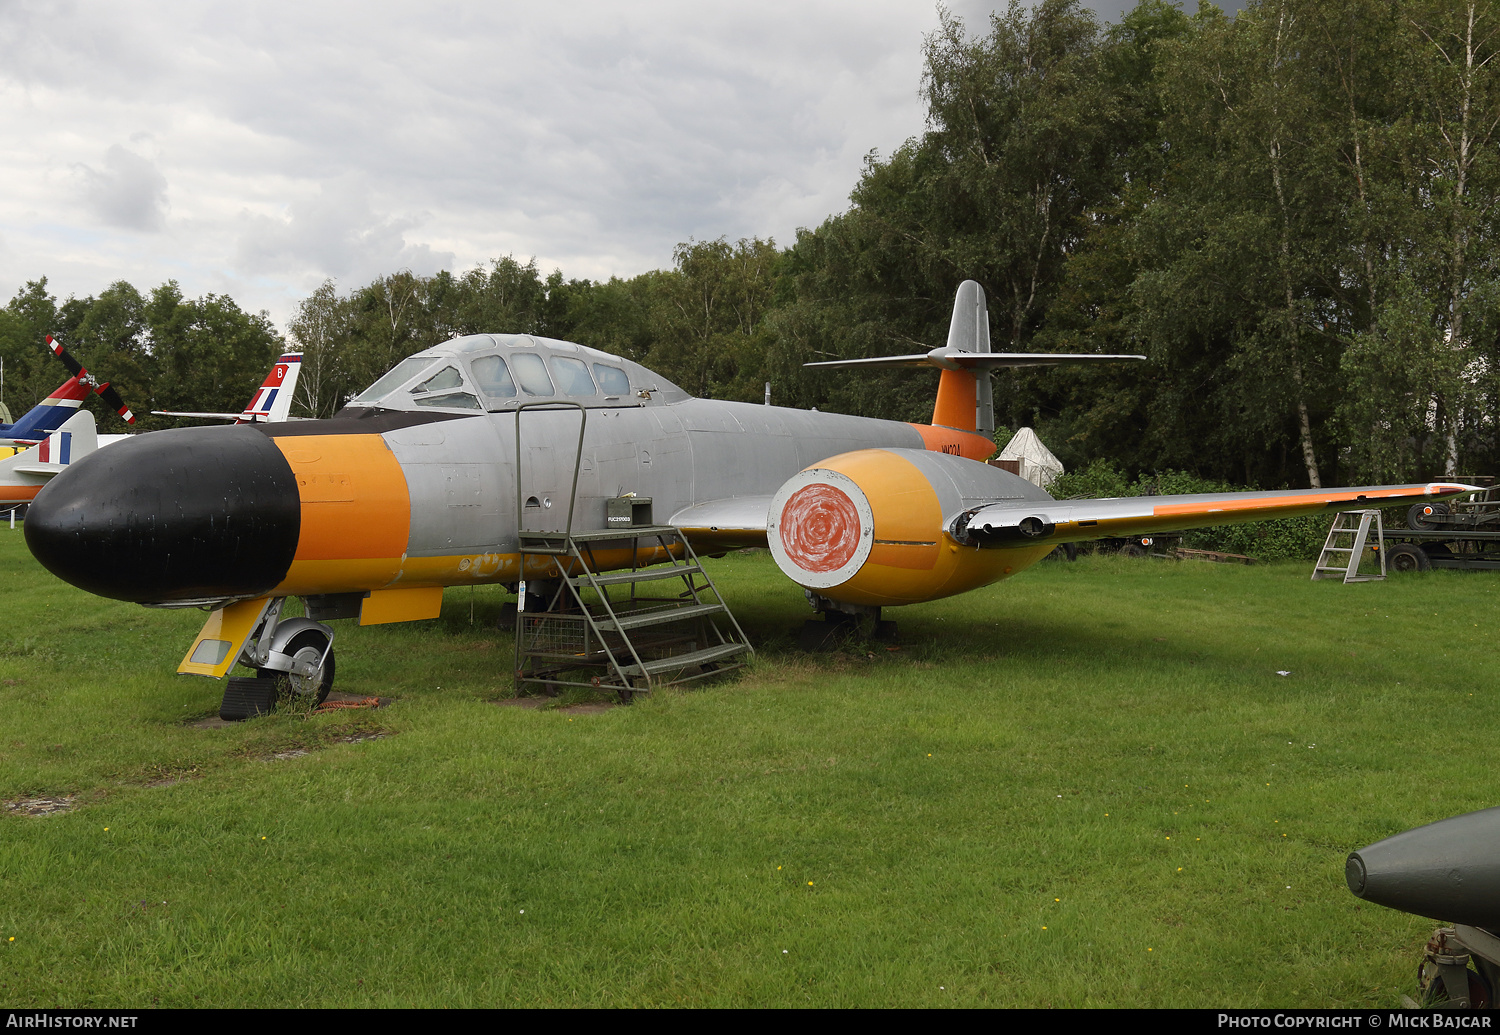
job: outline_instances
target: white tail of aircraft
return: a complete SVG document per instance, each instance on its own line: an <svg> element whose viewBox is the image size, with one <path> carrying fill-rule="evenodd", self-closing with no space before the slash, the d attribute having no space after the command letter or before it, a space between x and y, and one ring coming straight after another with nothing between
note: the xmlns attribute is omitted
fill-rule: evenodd
<svg viewBox="0 0 1500 1035"><path fill-rule="evenodd" d="M0 511L28 503L48 480L71 464L94 452L100 446L95 421L90 411L80 410L38 444L0 460Z"/></svg>
<svg viewBox="0 0 1500 1035"><path fill-rule="evenodd" d="M152 411L154 415L229 420L237 424L252 423L276 423L288 420L303 357L302 353L287 353L278 357L270 372L245 409L239 414L171 411Z"/></svg>

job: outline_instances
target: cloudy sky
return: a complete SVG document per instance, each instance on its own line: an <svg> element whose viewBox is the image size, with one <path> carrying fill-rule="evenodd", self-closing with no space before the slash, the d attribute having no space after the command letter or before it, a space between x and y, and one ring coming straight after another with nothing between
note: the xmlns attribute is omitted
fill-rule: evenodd
<svg viewBox="0 0 1500 1035"><path fill-rule="evenodd" d="M673 244L691 238L771 236L781 243L844 207L866 151L888 152L924 127L918 94L922 37L937 26L936 7L924 0L800 3L610 2L419 4L381 2L0 2L0 301L42 274L58 296L91 294L122 278L145 290L171 278L191 296L220 291L284 324L298 301L329 276L348 289L395 270L465 269L507 253L577 277L628 276L670 264ZM948 6L972 25L984 24L991 2L956 0ZM1117 17L1123 0L1092 3L1107 18Z"/></svg>

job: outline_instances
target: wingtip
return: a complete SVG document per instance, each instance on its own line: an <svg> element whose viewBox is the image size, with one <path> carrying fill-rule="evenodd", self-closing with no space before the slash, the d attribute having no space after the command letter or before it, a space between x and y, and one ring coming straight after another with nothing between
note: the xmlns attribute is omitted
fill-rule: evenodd
<svg viewBox="0 0 1500 1035"><path fill-rule="evenodd" d="M1427 484L1426 495L1431 497L1450 496L1458 495L1469 492L1485 491L1482 487L1453 482L1435 482Z"/></svg>

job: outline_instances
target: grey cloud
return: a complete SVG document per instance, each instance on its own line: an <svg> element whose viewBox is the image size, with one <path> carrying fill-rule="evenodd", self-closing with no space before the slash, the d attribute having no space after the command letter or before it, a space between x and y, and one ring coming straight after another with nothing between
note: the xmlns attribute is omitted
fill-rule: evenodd
<svg viewBox="0 0 1500 1035"><path fill-rule="evenodd" d="M83 164L76 167L84 201L94 216L107 225L149 232L160 231L165 225L167 180L152 161L117 144L110 147L104 156L102 170Z"/></svg>
<svg viewBox="0 0 1500 1035"><path fill-rule="evenodd" d="M375 213L367 190L359 182L347 177L325 184L317 196L290 204L284 218L247 214L237 247L235 267L245 274L295 274L311 268L324 277L368 279L403 268L427 275L454 265L452 252L436 252L429 245L408 243L405 234L419 224L414 219L385 217Z"/></svg>
<svg viewBox="0 0 1500 1035"><path fill-rule="evenodd" d="M127 119L171 157L171 232L150 239L153 261L190 286L194 273L241 277L251 298L334 276L347 283L403 267L435 269L458 255L465 264L504 254L533 255L573 276L631 275L670 262L673 244L688 239L759 235L790 243L794 230L845 208L867 150L888 152L924 127L919 92L922 33L936 27L935 7L925 0L869 0L857 5L808 5L781 0L755 5L704 5L686 0L538 5L518 2L460 6L441 18L419 5L371 0L354 19L345 5L306 0L249 5L165 1L146 14L121 7L36 2L40 17L8 17L0 0L0 48L18 56L0 78L70 129L49 139L50 153L68 154L78 140Z"/></svg>

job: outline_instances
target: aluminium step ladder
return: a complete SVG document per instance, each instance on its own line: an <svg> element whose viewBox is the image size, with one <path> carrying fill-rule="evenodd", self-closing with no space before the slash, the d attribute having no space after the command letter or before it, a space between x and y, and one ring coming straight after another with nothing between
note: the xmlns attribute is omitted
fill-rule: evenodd
<svg viewBox="0 0 1500 1035"><path fill-rule="evenodd" d="M1313 580L1339 578L1345 583L1382 580L1386 578L1385 548L1383 536L1383 524L1379 509L1338 512L1330 529L1312 576ZM1359 569L1363 553L1367 545L1373 545L1380 567L1379 573L1360 574ZM1373 523L1375 531L1375 542L1371 544L1368 537Z"/></svg>
<svg viewBox="0 0 1500 1035"><path fill-rule="evenodd" d="M518 595L515 686L518 694L527 689L578 686L613 691L624 701L657 688L705 678L743 665L754 650L683 534L673 526L649 525L585 532L520 532L521 570L536 570L527 557L546 556L556 564L555 588L539 611L530 607L524 587ZM622 567L622 551L628 551L629 568Z"/></svg>

